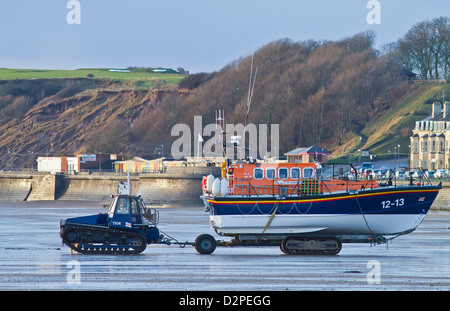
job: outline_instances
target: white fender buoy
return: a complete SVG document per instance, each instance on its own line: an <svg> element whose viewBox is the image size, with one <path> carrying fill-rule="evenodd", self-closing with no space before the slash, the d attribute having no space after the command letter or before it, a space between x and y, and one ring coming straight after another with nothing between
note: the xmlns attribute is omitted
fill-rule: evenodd
<svg viewBox="0 0 450 311"><path fill-rule="evenodd" d="M212 187L212 194L215 196L219 196L220 194L220 190L221 182L219 178L215 178Z"/></svg>
<svg viewBox="0 0 450 311"><path fill-rule="evenodd" d="M221 181L220 188L220 195L223 196L227 196L228 192L228 180L225 178L224 177Z"/></svg>
<svg viewBox="0 0 450 311"><path fill-rule="evenodd" d="M206 182L206 188L208 192L212 192L213 184L214 180L214 176L211 174L210 173L207 177Z"/></svg>

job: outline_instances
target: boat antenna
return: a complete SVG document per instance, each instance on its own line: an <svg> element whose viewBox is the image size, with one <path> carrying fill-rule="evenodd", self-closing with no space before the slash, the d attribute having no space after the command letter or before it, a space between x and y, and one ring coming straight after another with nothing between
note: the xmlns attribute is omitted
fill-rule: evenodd
<svg viewBox="0 0 450 311"><path fill-rule="evenodd" d="M251 67L250 69L249 88L247 102L247 110L245 118L245 122L244 126L246 126L248 121L248 117L251 105L251 102L253 94L256 78L257 73L258 69L258 66L256 66L255 73L253 77L253 60L254 56L252 55Z"/></svg>
<svg viewBox="0 0 450 311"><path fill-rule="evenodd" d="M226 144L224 144L224 134L226 134L225 131L225 123L224 110L216 110L215 112L216 130L220 129L219 140L222 144L223 154L224 157L226 153Z"/></svg>

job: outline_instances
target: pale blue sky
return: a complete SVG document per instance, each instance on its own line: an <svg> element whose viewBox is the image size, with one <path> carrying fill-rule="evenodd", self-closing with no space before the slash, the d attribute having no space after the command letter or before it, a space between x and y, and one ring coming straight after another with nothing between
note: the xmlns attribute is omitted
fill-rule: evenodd
<svg viewBox="0 0 450 311"><path fill-rule="evenodd" d="M122 68L130 66L167 67L183 67L192 73L204 71L209 72L217 70L240 57L248 55L271 41L286 37L295 41L312 39L319 40L336 40L351 36L359 32L371 29L377 34L376 42L377 46L396 41L414 24L428 18L450 15L450 0L379 0L381 7L381 24L369 25L365 19L369 11L366 7L369 0L152 0L78 0L81 5L81 24L69 25L65 19L70 10L65 7L69 0L0 0L0 68L69 69L93 67Z"/></svg>

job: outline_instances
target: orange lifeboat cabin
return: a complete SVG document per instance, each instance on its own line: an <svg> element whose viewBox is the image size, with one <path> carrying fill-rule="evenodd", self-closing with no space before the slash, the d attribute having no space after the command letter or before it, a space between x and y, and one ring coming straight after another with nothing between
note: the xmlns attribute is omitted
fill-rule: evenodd
<svg viewBox="0 0 450 311"><path fill-rule="evenodd" d="M363 180L359 181L344 179L322 180L318 178L318 172L321 168L321 165L314 163L236 163L227 165L225 161L222 167L222 177L226 177L228 181L228 195L241 195L246 196L255 195L259 196L264 195L291 195L314 196L329 192L344 191L354 191L367 188L377 188L379 184L372 180Z"/></svg>

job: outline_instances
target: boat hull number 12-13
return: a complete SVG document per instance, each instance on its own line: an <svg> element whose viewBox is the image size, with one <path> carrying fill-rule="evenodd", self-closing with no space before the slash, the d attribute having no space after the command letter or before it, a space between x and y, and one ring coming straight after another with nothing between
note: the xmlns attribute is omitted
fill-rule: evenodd
<svg viewBox="0 0 450 311"><path fill-rule="evenodd" d="M383 209L390 209L388 208L403 206L405 202L404 198L400 198L393 201L388 200L384 201L381 202L382 208Z"/></svg>

